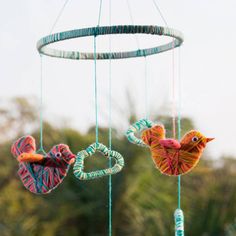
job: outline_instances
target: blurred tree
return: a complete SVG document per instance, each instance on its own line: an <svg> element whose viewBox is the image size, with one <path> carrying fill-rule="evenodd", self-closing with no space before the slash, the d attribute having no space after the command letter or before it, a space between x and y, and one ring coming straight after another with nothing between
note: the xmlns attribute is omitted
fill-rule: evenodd
<svg viewBox="0 0 236 236"><path fill-rule="evenodd" d="M0 234L4 236L42 236L62 236L66 235L91 236L102 236L107 235L108 221L108 178L91 181L80 181L75 178L71 170L62 184L49 195L33 195L24 188L17 175L17 162L10 154L11 139L15 139L20 135L30 131L34 137L38 137L36 116L34 105L19 97L10 106L0 109L1 113L0 133L3 134L9 131L11 135L1 136L0 151ZM177 205L177 178L162 175L155 168L148 150L129 144L126 138L120 134L118 130L113 130L113 148L123 154L126 164L122 172L112 177L113 199L113 236L120 236L166 236L174 234L174 228L173 213ZM182 178L182 208L185 213L185 221L186 235L197 236L218 236L225 235L230 236L235 235L232 227L236 214L236 159L228 157L222 158L220 164L215 165L216 161L205 156L201 160L198 166L190 173ZM94 141L94 127L90 128L86 134L82 134L75 130L65 127L58 129L45 121L44 141L46 150L50 150L52 146L58 143L67 143L74 153L85 148ZM107 160L96 155L86 161L86 171L107 166ZM182 133L193 128L193 122L187 118L182 118ZM101 128L99 133L101 142L108 144L108 128ZM158 120L164 123L169 131L171 129L171 118L167 116L159 116ZM136 120L134 113L130 121ZM167 136L172 136L170 131Z"/></svg>

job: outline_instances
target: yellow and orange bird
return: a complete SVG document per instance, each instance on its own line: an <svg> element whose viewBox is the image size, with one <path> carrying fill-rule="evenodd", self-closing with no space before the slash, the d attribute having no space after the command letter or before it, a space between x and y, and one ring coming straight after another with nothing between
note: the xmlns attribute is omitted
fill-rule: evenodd
<svg viewBox="0 0 236 236"><path fill-rule="evenodd" d="M164 174L172 176L175 176L188 173L190 171L197 165L200 159L202 153L208 142L215 138L207 138L197 131L193 130L190 131L184 135L180 142L174 139L166 139L165 134L165 130L164 126L160 125L155 126L146 130L142 134L142 139L150 148L152 154L152 158L157 168Z"/></svg>

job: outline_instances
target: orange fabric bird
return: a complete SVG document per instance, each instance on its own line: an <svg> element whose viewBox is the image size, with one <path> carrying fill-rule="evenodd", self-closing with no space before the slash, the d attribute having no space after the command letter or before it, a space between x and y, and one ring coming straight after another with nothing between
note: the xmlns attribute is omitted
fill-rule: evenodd
<svg viewBox="0 0 236 236"><path fill-rule="evenodd" d="M213 138L207 138L199 132L194 130L190 131L184 135L180 142L174 139L165 139L165 130L164 126L160 125L155 126L146 130L142 134L142 139L150 148L152 155L153 160L155 163L157 168L164 174L174 176L185 174L192 170L196 166L200 159L202 153L205 147L207 142L213 140Z"/></svg>

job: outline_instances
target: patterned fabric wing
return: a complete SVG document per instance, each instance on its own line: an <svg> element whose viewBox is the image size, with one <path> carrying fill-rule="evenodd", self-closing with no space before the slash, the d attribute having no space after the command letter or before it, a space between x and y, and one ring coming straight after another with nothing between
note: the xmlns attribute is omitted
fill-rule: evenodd
<svg viewBox="0 0 236 236"><path fill-rule="evenodd" d="M164 148L151 148L152 156L152 158L156 166L161 172L162 173L168 175L175 176L188 173L190 171L196 166L200 159L201 153L193 153L184 151L180 149L179 150L175 149L169 149L162 147Z"/></svg>
<svg viewBox="0 0 236 236"><path fill-rule="evenodd" d="M68 146L63 144L61 144L53 147L51 150L41 162L36 162L32 163L22 162L19 163L19 168L18 173L24 186L30 191L37 194L45 194L50 192L60 184L63 180L67 174L70 165L68 161L76 156L71 153ZM21 138L14 143L12 147L12 154L16 157L23 152L27 152L34 153L35 151L35 142L32 136L26 136Z"/></svg>
<svg viewBox="0 0 236 236"><path fill-rule="evenodd" d="M142 139L146 144L150 146L151 145L154 143L157 144L159 144L159 140L164 139L165 139L165 128L161 125L156 125L149 129L145 130L142 134Z"/></svg>
<svg viewBox="0 0 236 236"><path fill-rule="evenodd" d="M159 141L161 145L165 148L167 148L180 149L181 145L180 144L177 140L173 139L163 139Z"/></svg>

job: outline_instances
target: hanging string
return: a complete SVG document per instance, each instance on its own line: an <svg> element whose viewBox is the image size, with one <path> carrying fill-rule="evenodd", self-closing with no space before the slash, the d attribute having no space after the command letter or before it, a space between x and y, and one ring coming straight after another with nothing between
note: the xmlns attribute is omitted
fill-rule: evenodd
<svg viewBox="0 0 236 236"><path fill-rule="evenodd" d="M128 9L129 15L132 25L134 25L134 22L132 12L130 5L129 0L126 0L127 5ZM136 42L138 49L140 49L140 45L138 37L136 34L134 34Z"/></svg>
<svg viewBox="0 0 236 236"><path fill-rule="evenodd" d="M97 49L96 38L97 36L95 31L94 40L94 90L95 108L95 138L97 145L99 141L99 139L98 120L98 100L97 77ZM99 27L101 18L102 0L100 0L100 2L98 18L97 28Z"/></svg>
<svg viewBox="0 0 236 236"><path fill-rule="evenodd" d="M174 40L173 38L172 45L172 123L173 137L175 140L176 136L176 98L175 91L176 87L175 80L175 63L174 46Z"/></svg>
<svg viewBox="0 0 236 236"><path fill-rule="evenodd" d="M158 6L157 2L155 1L157 0L152 0L155 7L155 8L159 14L166 26L168 26L166 19L165 19L163 14L162 13L162 12Z"/></svg>
<svg viewBox="0 0 236 236"><path fill-rule="evenodd" d="M102 3L102 0L100 0L99 12L98 21L97 27L98 26L99 28L101 17Z"/></svg>
<svg viewBox="0 0 236 236"><path fill-rule="evenodd" d="M111 34L109 37L109 95L108 99L109 103L109 150L112 150L112 86L111 61ZM112 236L112 177L113 176L109 175L108 184L108 192L109 196L108 203L109 207L108 214L108 221L109 226L108 235L111 236ZM109 0L109 26L111 26L111 0ZM110 155L109 157L109 168L113 167L112 166L112 159Z"/></svg>
<svg viewBox="0 0 236 236"><path fill-rule="evenodd" d="M145 90L144 96L145 104L145 118L148 119L149 119L149 101L148 86L148 81L147 66L147 60L146 56L144 56L145 62L144 76L145 80L145 86L144 84Z"/></svg>
<svg viewBox="0 0 236 236"><path fill-rule="evenodd" d="M66 0L63 5L56 18L51 28L50 33L50 35L53 31L55 27L61 16L64 11L64 8L65 10L67 3L68 5L69 0Z"/></svg>
<svg viewBox="0 0 236 236"><path fill-rule="evenodd" d="M98 103L97 98L98 100L97 95L97 73L96 56L96 36L94 36L94 88L95 104L95 139L97 144L98 142Z"/></svg>
<svg viewBox="0 0 236 236"><path fill-rule="evenodd" d="M181 61L181 48L179 47L178 53L179 51L178 66L178 98L178 114L177 125L178 139L180 142L181 136L181 102L182 104L181 97L181 67L180 69ZM181 207L181 177L179 174L178 179L178 209L182 208Z"/></svg>
<svg viewBox="0 0 236 236"><path fill-rule="evenodd" d="M181 113L182 99L182 95L181 97L182 92L181 85L182 87L181 78L181 49L179 46L178 53L179 51L178 56L179 56L178 59L178 118L177 122L178 130L178 138L180 141L181 137Z"/></svg>
<svg viewBox="0 0 236 236"><path fill-rule="evenodd" d="M40 126L40 133L39 150L38 148L37 153L41 153L45 155L46 155L46 152L44 151L43 144L43 61L41 53L40 55L40 101L39 110Z"/></svg>
<svg viewBox="0 0 236 236"><path fill-rule="evenodd" d="M184 236L184 214L182 210L181 209L181 175L178 175L178 207L175 212L174 216L175 218L175 235L178 236ZM179 49L178 68L178 105L177 110L178 108L177 121L177 125L178 139L180 142L181 136L181 72L180 67L181 63L180 52L180 47ZM174 59L174 51L173 53L173 61ZM175 108L176 107L176 103L174 103ZM173 48L174 46L174 40L173 42ZM175 89L175 85L174 83L174 87Z"/></svg>
<svg viewBox="0 0 236 236"><path fill-rule="evenodd" d="M177 199L178 203L178 207L175 212L174 214L175 220L175 235L178 236L184 236L184 215L182 210L181 209L181 175L178 175L177 189L178 193ZM173 137L176 138L176 96L175 92L176 88L175 67L175 61L174 40L173 38L172 45L172 121ZM178 139L180 142L181 130L181 125L180 127L181 121L180 110L180 106L179 104L178 109L177 125L178 127ZM179 79L179 87L178 89L180 90L180 76ZM179 97L178 101L180 104L180 97ZM180 66L180 60L179 62L179 68ZM179 92L179 96L180 96L180 91Z"/></svg>

